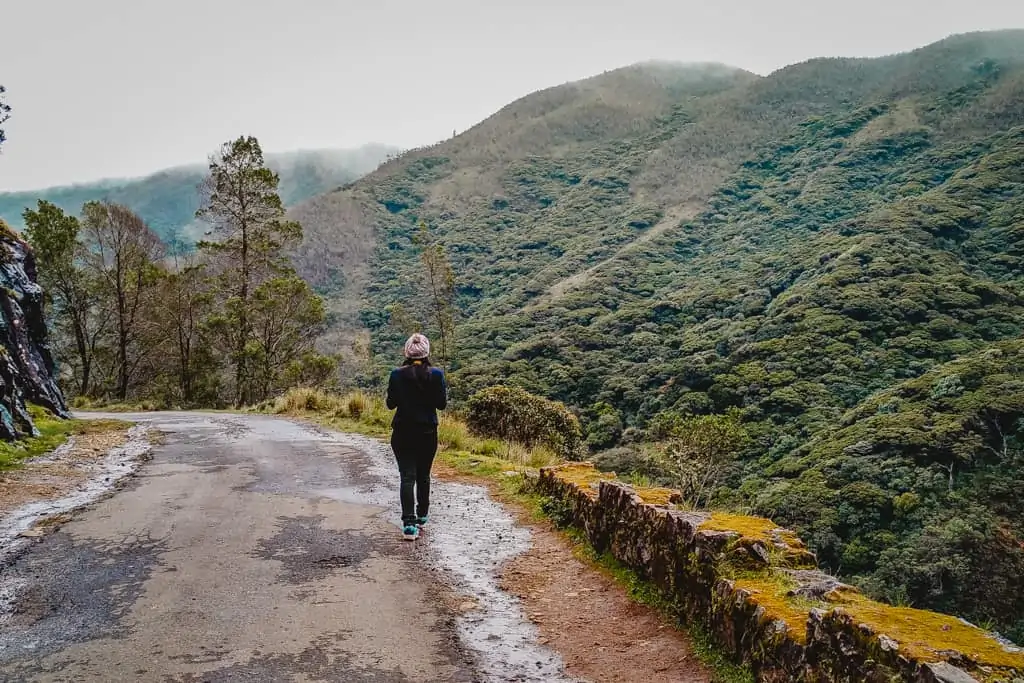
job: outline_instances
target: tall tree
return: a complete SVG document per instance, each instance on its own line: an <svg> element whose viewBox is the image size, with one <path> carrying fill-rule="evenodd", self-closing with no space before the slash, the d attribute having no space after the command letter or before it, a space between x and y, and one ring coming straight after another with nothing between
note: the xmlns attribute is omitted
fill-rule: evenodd
<svg viewBox="0 0 1024 683"><path fill-rule="evenodd" d="M126 207L114 203L93 201L83 206L83 231L91 262L106 295L111 298L115 328L116 397L121 400L127 399L130 383L146 349L139 349L137 343L140 332L140 310L149 288L156 282L156 263L164 256L164 247L157 236L140 217Z"/></svg>
<svg viewBox="0 0 1024 683"><path fill-rule="evenodd" d="M179 398L187 406L191 406L204 397L199 396L199 386L204 373L213 372L203 340L203 322L209 311L212 295L205 286L205 266L194 253L175 253L171 260L170 268L162 274L161 290L163 294L158 298L159 315L171 356L175 362Z"/></svg>
<svg viewBox="0 0 1024 683"><path fill-rule="evenodd" d="M33 248L37 261L40 281L51 305L51 314L57 322L56 328L59 333L66 328L74 344L74 353L77 357L77 368L73 374L78 395L89 395L92 390L92 371L98 345L107 328L108 317L104 308L91 291L89 274L82 266L84 252L79 238L80 224L76 217L67 215L59 207L45 200L38 200L36 210L27 209L22 213L26 225L25 236Z"/></svg>
<svg viewBox="0 0 1024 683"><path fill-rule="evenodd" d="M300 376L312 366L320 365L327 359L312 353L317 336L322 332L325 310L322 300L314 295L305 281L294 275L285 275L268 280L260 285L253 293L251 316L254 334L251 344L253 359L257 361L252 369L252 401L262 401L283 388L279 383L284 371L288 369ZM299 366L292 365L297 361Z"/></svg>
<svg viewBox="0 0 1024 683"><path fill-rule="evenodd" d="M253 385L250 380L256 359L251 358L253 329L250 313L253 294L260 285L270 278L291 272L285 250L301 241L301 226L296 222L286 220L284 208L278 192L279 177L266 166L261 148L256 138L249 136L226 143L210 162L208 175L203 185L204 197L196 216L211 226L211 240L200 242L199 248L209 254L227 295L215 326L231 356L234 367L234 403L239 406L251 402Z"/></svg>
<svg viewBox="0 0 1024 683"><path fill-rule="evenodd" d="M421 222L415 242L421 246L424 277L428 297L429 315L438 329L439 343L439 357L442 363L449 363L453 356L455 336L455 279L454 272L442 245L431 238L425 223Z"/></svg>

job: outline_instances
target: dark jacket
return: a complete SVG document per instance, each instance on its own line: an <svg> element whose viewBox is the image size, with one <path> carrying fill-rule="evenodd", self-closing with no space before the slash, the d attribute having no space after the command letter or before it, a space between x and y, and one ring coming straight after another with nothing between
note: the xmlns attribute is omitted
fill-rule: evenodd
<svg viewBox="0 0 1024 683"><path fill-rule="evenodd" d="M421 369L411 364L407 364L391 372L387 391L386 404L389 409L398 409L392 422L392 427L419 425L438 425L437 411L446 408L448 389L444 372L439 368L428 366L429 374L422 380L417 376L417 372L423 373Z"/></svg>

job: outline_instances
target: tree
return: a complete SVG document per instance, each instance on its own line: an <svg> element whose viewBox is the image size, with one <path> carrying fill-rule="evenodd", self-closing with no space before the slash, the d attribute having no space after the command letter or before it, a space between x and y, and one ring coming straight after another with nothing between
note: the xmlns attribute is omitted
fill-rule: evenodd
<svg viewBox="0 0 1024 683"><path fill-rule="evenodd" d="M229 356L234 367L234 405L239 406L252 402L254 388L260 383L253 381L260 360L257 347L253 347L254 331L250 311L254 294L263 283L274 277L291 275L292 270L286 255L286 249L297 244L302 236L301 226L296 222L286 220L284 208L278 192L279 177L266 166L261 148L256 138L249 136L226 143L210 161L209 174L203 184L204 198L196 216L211 225L211 241L201 241L197 247L210 256L213 267L218 274L224 295L220 308L211 321L211 329L216 330L222 347Z"/></svg>
<svg viewBox="0 0 1024 683"><path fill-rule="evenodd" d="M212 295L205 286L205 264L199 261L195 254L180 254L176 252L173 257L171 268L163 274L161 283L162 295L159 299L160 317L175 360L178 392L182 402L188 406L195 405L199 397L198 386L204 374L213 372L210 356L203 342L203 321L209 311Z"/></svg>
<svg viewBox="0 0 1024 683"><path fill-rule="evenodd" d="M83 230L90 260L103 294L111 299L115 329L116 397L122 401L127 399L130 383L143 357L143 349L138 348L140 309L148 290L157 280L156 262L164 256L164 247L156 235L140 217L126 207L108 202L93 202L86 203L83 209Z"/></svg>
<svg viewBox="0 0 1024 683"><path fill-rule="evenodd" d="M6 92L6 88L0 84L0 125L1 125L11 118L9 114L11 110L10 106L6 102L4 96ZM3 128L0 128L0 147L6 140L6 136Z"/></svg>
<svg viewBox="0 0 1024 683"><path fill-rule="evenodd" d="M750 439L736 413L686 417L674 422L669 439L664 450L664 457L686 500L695 508L708 503L714 488L720 481L728 465Z"/></svg>
<svg viewBox="0 0 1024 683"><path fill-rule="evenodd" d="M439 337L439 358L442 364L450 362L454 348L455 332L455 279L453 270L442 245L438 242L431 240L426 224L421 222L414 242L422 246L421 256L424 268L424 276L429 302L429 314L437 328Z"/></svg>
<svg viewBox="0 0 1024 683"><path fill-rule="evenodd" d="M254 336L249 345L248 356L256 361L253 368L250 394L253 401L262 401L283 388L280 383L284 370L298 359L306 357L308 366L321 365L320 357L313 353L315 340L322 331L325 314L324 304L320 298L314 295L305 281L293 274L266 280L253 293L251 315ZM292 368L302 376L302 369Z"/></svg>
<svg viewBox="0 0 1024 683"><path fill-rule="evenodd" d="M69 327L77 362L77 371L73 373L79 395L89 395L93 387L92 378L93 363L100 340L107 328L108 315L93 295L89 275L82 267L84 251L79 239L80 223L76 217L66 215L62 209L45 200L39 200L36 210L27 209L22 213L26 226L25 235L35 254L39 272L39 279L51 305L51 314L57 322L57 332Z"/></svg>

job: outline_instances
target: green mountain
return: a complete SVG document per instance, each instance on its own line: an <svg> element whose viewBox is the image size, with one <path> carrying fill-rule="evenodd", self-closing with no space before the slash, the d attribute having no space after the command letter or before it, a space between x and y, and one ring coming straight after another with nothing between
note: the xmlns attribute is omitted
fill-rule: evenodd
<svg viewBox="0 0 1024 683"><path fill-rule="evenodd" d="M194 216L200 200L198 188L206 172L206 166L198 164L164 170L139 179L109 180L32 191L0 193L0 218L15 228L23 227L22 213L26 207L35 208L38 199L45 199L76 215L87 201L106 199L126 205L142 216L159 235L167 241L182 240L188 244L202 234L203 228L195 220ZM379 145L368 145L354 150L311 150L267 155L267 162L280 176L280 191L286 205L295 204L354 180L375 168L397 149Z"/></svg>
<svg viewBox="0 0 1024 683"><path fill-rule="evenodd" d="M459 349L451 380L460 396L503 380L567 402L585 417L596 450L642 440L649 421L661 412L708 413L738 408L753 438L717 501L770 515L806 535L826 565L882 597L956 612L1024 637L1024 605L1018 583L1024 564L1024 421L1020 342L1024 317L1024 30L959 35L918 50L879 59L816 59L761 77L719 65L641 64L529 95L454 139L405 154L353 184L294 207L307 230L299 267L330 298L335 327L324 343L339 345L369 333L378 363L366 382L396 356L401 335L388 320L392 304L424 314L414 230L421 220L445 247L458 273Z"/></svg>

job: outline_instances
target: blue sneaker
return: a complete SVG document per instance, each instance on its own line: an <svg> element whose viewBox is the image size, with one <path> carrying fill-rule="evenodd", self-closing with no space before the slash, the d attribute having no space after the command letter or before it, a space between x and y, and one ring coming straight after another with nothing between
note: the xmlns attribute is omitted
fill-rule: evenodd
<svg viewBox="0 0 1024 683"><path fill-rule="evenodd" d="M418 537L419 533L418 527L411 524L409 524L404 527L403 532L403 536L404 540L413 541Z"/></svg>
<svg viewBox="0 0 1024 683"><path fill-rule="evenodd" d="M428 516L424 515L417 518L416 524L418 527L422 527L426 525L428 521Z"/></svg>

